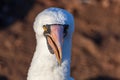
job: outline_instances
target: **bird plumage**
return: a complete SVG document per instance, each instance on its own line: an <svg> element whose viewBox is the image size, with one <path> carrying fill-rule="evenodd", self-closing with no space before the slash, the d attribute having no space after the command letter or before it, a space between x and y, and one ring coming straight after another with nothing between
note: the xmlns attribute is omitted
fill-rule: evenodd
<svg viewBox="0 0 120 80"><path fill-rule="evenodd" d="M38 15L35 20L34 25L34 30L36 34L36 38L37 42L36 48L31 64L30 68L29 68L27 80L73 80L70 76L70 70L71 54L71 49L72 43L71 45L72 38L72 34L74 30L74 21L73 17L70 13L63 9L57 8L52 8L54 7L46 9L44 11L39 14ZM42 26L47 24L67 24L69 25L69 29L68 30L67 35L64 39L62 47L62 61L60 66L56 58L55 54L51 54L48 48L46 37L43 35L44 31Z"/></svg>

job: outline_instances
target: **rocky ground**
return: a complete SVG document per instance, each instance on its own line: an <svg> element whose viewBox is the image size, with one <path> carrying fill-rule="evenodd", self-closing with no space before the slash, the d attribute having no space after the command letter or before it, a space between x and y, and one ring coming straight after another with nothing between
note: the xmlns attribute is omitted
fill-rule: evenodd
<svg viewBox="0 0 120 80"><path fill-rule="evenodd" d="M26 80L27 72L28 69L34 52L36 43L35 40L35 34L33 30L33 22L36 15L40 12L46 8L53 6L60 7L66 9L72 13L74 15L75 19L75 30L73 39L72 58L71 70L71 74L75 79L76 80L120 80L120 0L68 0L36 0L25 16L21 19L15 19L15 22L14 22L6 28L1 28L0 33L0 80ZM15 10L19 12L19 9Z"/></svg>

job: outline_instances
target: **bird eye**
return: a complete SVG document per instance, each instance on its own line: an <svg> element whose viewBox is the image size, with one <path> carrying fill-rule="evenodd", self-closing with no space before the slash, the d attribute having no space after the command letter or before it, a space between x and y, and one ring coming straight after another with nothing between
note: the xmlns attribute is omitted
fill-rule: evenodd
<svg viewBox="0 0 120 80"><path fill-rule="evenodd" d="M44 31L47 31L47 28L44 24L43 27Z"/></svg>
<svg viewBox="0 0 120 80"><path fill-rule="evenodd" d="M68 25L64 25L64 37L66 37L68 32L67 29L68 31Z"/></svg>
<svg viewBox="0 0 120 80"><path fill-rule="evenodd" d="M43 34L45 35L50 34L51 30L50 29L50 25L43 25L44 33Z"/></svg>

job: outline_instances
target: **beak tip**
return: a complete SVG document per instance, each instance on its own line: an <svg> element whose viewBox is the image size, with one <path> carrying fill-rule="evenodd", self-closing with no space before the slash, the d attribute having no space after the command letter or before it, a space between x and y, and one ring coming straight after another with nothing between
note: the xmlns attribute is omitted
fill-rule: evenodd
<svg viewBox="0 0 120 80"><path fill-rule="evenodd" d="M58 63L61 67L61 61L60 61Z"/></svg>

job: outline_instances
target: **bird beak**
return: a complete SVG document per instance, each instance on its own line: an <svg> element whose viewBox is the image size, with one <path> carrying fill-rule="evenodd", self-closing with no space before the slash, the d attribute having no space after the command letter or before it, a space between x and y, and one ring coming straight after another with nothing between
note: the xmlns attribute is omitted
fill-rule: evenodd
<svg viewBox="0 0 120 80"><path fill-rule="evenodd" d="M62 51L63 37L63 26L59 25L52 25L51 28L51 32L49 36L47 36L47 39L48 43L56 57L57 60L60 65L62 61Z"/></svg>

